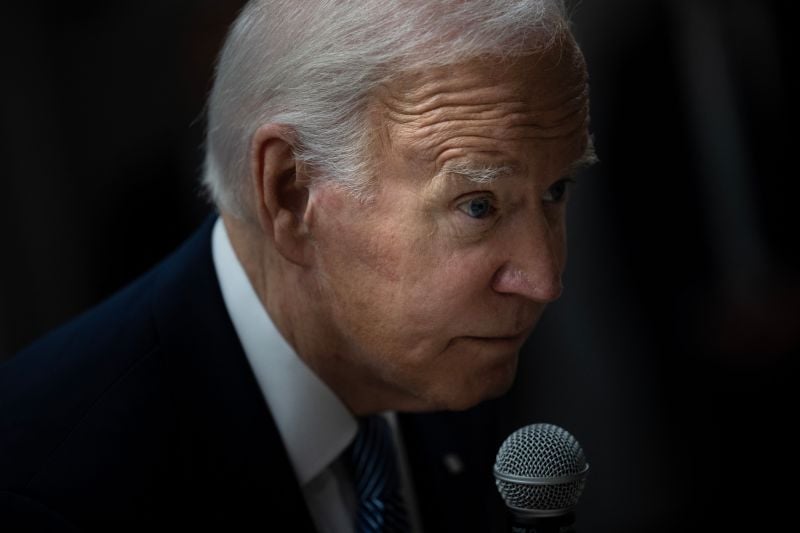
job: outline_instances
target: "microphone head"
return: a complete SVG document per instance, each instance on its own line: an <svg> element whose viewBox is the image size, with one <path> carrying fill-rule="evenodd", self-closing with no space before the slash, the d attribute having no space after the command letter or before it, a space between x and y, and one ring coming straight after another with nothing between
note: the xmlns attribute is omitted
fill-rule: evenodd
<svg viewBox="0 0 800 533"><path fill-rule="evenodd" d="M518 429L505 440L498 451L494 468L496 484L501 496L513 515L519 518L556 517L571 513L583 490L589 466L579 443L568 431L551 424L533 424Z"/></svg>

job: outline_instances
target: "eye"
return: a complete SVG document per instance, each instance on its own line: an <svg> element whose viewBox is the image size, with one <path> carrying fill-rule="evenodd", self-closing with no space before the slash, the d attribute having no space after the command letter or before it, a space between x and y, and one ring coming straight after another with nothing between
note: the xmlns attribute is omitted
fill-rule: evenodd
<svg viewBox="0 0 800 533"><path fill-rule="evenodd" d="M480 197L475 197L468 200L457 205L457 208L472 218L481 219L486 217L494 213L495 209L490 198L485 196Z"/></svg>
<svg viewBox="0 0 800 533"><path fill-rule="evenodd" d="M543 197L543 200L548 203L555 203L553 204L561 203L565 200L571 187L577 182L570 178L564 178L554 183L545 193Z"/></svg>

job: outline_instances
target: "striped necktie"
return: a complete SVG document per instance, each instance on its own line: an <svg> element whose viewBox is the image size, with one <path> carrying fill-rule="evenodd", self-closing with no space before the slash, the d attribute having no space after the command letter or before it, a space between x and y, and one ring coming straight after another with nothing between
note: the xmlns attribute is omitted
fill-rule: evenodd
<svg viewBox="0 0 800 533"><path fill-rule="evenodd" d="M388 423L382 416L373 415L360 419L358 435L345 453L349 459L358 501L358 508L356 518L356 533L407 533L410 529L400 490L400 482L392 436Z"/></svg>

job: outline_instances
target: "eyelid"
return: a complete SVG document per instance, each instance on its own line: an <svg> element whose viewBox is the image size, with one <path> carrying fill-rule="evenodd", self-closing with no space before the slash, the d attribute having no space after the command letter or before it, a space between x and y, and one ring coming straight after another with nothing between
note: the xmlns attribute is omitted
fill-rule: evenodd
<svg viewBox="0 0 800 533"><path fill-rule="evenodd" d="M459 196L453 201L452 205L457 206L462 204L470 200L483 197L489 198L493 203L496 202L496 198L494 194L490 191L486 190L476 190L463 194Z"/></svg>
<svg viewBox="0 0 800 533"><path fill-rule="evenodd" d="M454 208L472 220L477 221L482 221L494 217L498 210L496 205L497 201L495 196L491 192L485 191L476 191L458 197L453 204ZM486 198L489 202L489 208L490 210L486 217L477 218L469 216L461 207L471 201L482 198Z"/></svg>
<svg viewBox="0 0 800 533"><path fill-rule="evenodd" d="M567 176L560 179L555 182L548 187L545 192L543 196L543 201L550 203L563 203L564 199L568 196L570 192L577 184L577 180L572 177ZM553 188L562 183L565 187L562 197L557 200L555 199L548 199L548 197L551 193Z"/></svg>

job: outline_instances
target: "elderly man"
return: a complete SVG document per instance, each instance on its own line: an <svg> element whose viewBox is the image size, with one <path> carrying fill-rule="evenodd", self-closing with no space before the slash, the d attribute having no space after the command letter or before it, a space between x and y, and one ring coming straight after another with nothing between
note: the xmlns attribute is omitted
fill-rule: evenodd
<svg viewBox="0 0 800 533"><path fill-rule="evenodd" d="M210 101L205 182L219 210L178 252L118 295L20 353L0 372L0 522L25 528L100 531L214 525L233 531L490 531L503 525L490 468L500 439L490 409L467 410L510 389L519 351L548 303L559 297L565 258L565 206L573 173L593 159L588 127L588 90L584 61L568 29L563 6L556 0L328 1L250 1L233 26L221 56Z"/></svg>

